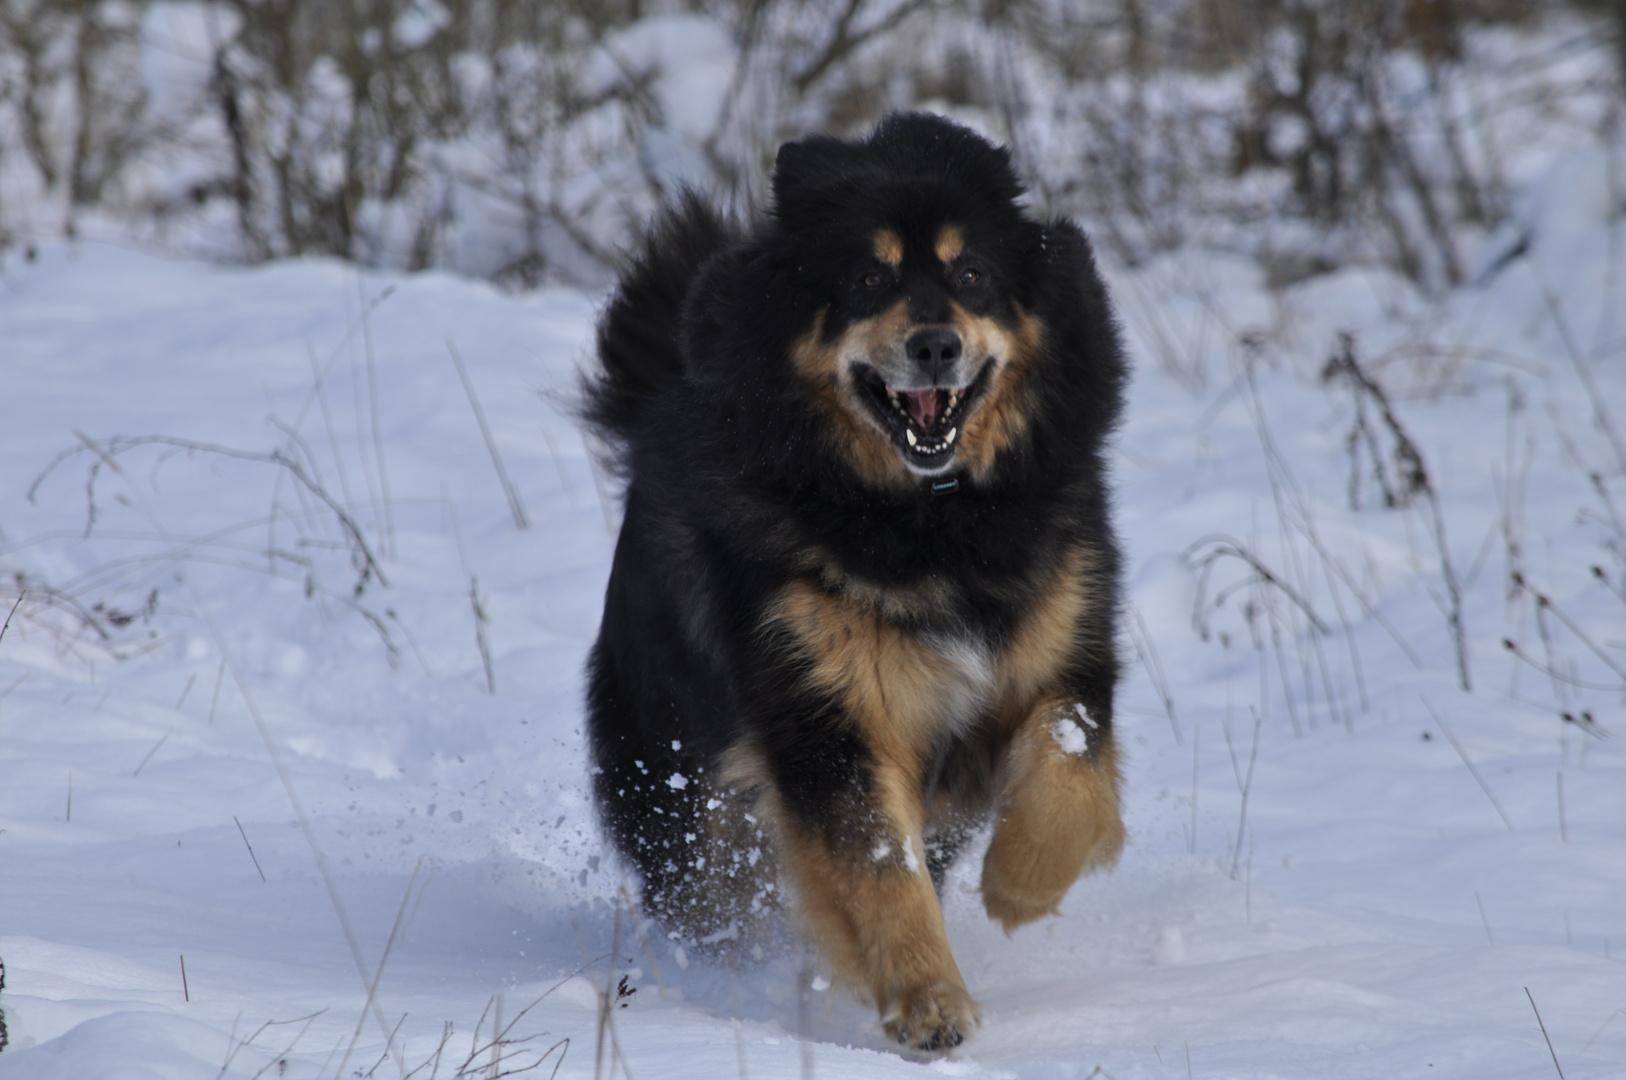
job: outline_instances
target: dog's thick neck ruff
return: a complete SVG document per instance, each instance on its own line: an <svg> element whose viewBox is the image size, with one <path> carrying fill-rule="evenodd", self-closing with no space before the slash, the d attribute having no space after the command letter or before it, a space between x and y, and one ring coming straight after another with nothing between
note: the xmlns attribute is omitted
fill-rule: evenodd
<svg viewBox="0 0 1626 1080"><path fill-rule="evenodd" d="M600 374L588 383L588 418L614 449L629 488L599 636L589 659L588 719L596 795L610 839L640 874L643 906L696 948L749 951L784 905L818 945L825 968L876 1003L885 1031L916 1049L944 1050L972 1031L979 1015L952 956L934 889L972 835L994 821L980 880L987 913L1008 929L1052 912L1079 872L1111 861L1122 842L1112 721L1120 560L1111 526L1102 446L1119 412L1126 373L1113 316L1084 236L1071 222L1031 220L1007 152L941 117L892 116L859 141L815 136L783 146L774 169L772 212L749 222L730 221L692 193L658 219L599 325Z"/></svg>

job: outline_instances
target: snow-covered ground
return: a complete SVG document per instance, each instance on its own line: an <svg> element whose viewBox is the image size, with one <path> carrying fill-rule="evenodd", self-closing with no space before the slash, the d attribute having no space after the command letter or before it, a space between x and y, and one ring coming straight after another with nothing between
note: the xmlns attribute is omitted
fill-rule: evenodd
<svg viewBox="0 0 1626 1080"><path fill-rule="evenodd" d="M929 1062L895 1054L863 1007L812 987L794 949L754 970L716 971L643 934L585 801L580 674L610 560L616 500L568 413L599 298L559 289L517 297L447 275L384 276L321 260L231 270L86 243L5 254L0 287L0 598L27 591L0 644L0 1001L10 1030L0 1078L490 1076L538 1063L533 1075L671 1077L1543 1077L1626 1077L1626 447L1626 253L1616 163L1583 154L1538 184L1489 279L1434 304L1391 275L1353 269L1272 293L1251 263L1189 253L1110 276L1139 369L1115 463L1132 593L1124 639L1139 657L1122 693L1130 844L1119 867L1076 886L1059 916L1005 937L980 915L971 853L947 887L949 934L987 1022L952 1058ZM1460 593L1471 693L1460 689L1447 582L1428 493L1386 510L1367 457L1353 478L1346 438L1357 412L1350 382L1320 377L1344 330L1423 458ZM530 528L520 530L447 342L462 359ZM1362 412L1392 478L1395 437L1370 399Z"/></svg>

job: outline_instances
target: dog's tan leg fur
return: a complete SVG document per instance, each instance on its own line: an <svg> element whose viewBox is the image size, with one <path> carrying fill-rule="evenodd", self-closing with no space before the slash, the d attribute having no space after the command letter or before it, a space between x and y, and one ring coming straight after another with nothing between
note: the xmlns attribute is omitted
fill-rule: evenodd
<svg viewBox="0 0 1626 1080"><path fill-rule="evenodd" d="M1101 740L1088 754L1072 754L1059 743L1051 728L1069 706L1052 699L1044 699L1015 732L1008 753L1006 779L997 814L995 832L983 864L982 891L988 916L1001 922L1006 932L1056 911L1067 890L1085 870L1112 864L1122 849L1125 834L1118 808L1119 777L1113 743L1089 728L1082 729L1087 740Z"/></svg>
<svg viewBox="0 0 1626 1080"><path fill-rule="evenodd" d="M810 663L807 677L812 686L838 700L868 752L870 772L857 804L842 808L844 834L835 835L778 813L785 866L798 893L805 920L837 976L874 999L889 1035L922 1049L942 1049L956 1044L976 1026L978 1013L952 956L924 852L923 774L944 690L955 676L952 664L939 652L864 605L800 581L787 587L769 619L791 634Z"/></svg>
<svg viewBox="0 0 1626 1080"><path fill-rule="evenodd" d="M789 826L782 837L785 866L801 899L801 912L838 979L874 1000L886 1032L896 1040L924 1050L948 1049L974 1031L981 1013L969 993L949 947L941 910L926 868L917 805L913 814L885 815L889 821L873 835L893 838L879 841L870 852L834 850L823 838ZM881 787L897 791L897 785L883 782L901 777L882 777Z"/></svg>

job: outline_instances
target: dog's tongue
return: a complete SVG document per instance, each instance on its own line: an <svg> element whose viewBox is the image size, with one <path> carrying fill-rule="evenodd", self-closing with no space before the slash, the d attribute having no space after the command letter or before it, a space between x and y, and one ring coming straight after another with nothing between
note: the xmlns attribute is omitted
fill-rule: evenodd
<svg viewBox="0 0 1626 1080"><path fill-rule="evenodd" d="M920 391L902 391L900 395L910 416L923 431L929 431L935 422L939 413L940 401L939 391L935 389Z"/></svg>

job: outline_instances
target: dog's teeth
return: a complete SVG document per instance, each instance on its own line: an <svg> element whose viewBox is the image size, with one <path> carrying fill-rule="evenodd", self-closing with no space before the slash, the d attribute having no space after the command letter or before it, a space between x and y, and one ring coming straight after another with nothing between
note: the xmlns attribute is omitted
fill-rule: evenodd
<svg viewBox="0 0 1626 1080"><path fill-rule="evenodd" d="M957 435L957 428L951 428L947 433L945 437L945 443L952 443Z"/></svg>
<svg viewBox="0 0 1626 1080"><path fill-rule="evenodd" d="M906 437L908 442L911 447L917 446L918 442L917 438L912 429L906 429Z"/></svg>

